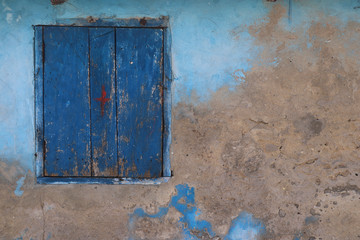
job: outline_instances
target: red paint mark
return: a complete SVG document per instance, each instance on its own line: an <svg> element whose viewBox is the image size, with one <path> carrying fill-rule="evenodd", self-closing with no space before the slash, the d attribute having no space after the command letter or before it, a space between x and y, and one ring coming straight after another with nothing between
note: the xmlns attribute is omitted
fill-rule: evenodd
<svg viewBox="0 0 360 240"><path fill-rule="evenodd" d="M95 100L100 102L101 104L101 116L105 115L104 114L104 109L105 103L109 101L110 99L111 98L106 98L106 94L105 87L106 86L102 85L101 98L96 98Z"/></svg>

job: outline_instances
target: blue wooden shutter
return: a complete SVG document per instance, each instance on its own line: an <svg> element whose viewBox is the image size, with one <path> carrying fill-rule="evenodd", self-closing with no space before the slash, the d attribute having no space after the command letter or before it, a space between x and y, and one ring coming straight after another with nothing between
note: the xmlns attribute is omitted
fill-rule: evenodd
<svg viewBox="0 0 360 240"><path fill-rule="evenodd" d="M94 176L100 176L113 177L118 176L117 145L116 140L116 102L115 79L115 30L111 28L89 28L90 50L90 75L91 97L91 137L93 165L92 167Z"/></svg>
<svg viewBox="0 0 360 240"><path fill-rule="evenodd" d="M162 61L163 43L163 29L139 28L121 28L116 30L116 56L118 111L117 110L118 132L118 152L120 160L119 177L160 177L162 173L162 128L163 124L162 103L162 93L163 65Z"/></svg>
<svg viewBox="0 0 360 240"><path fill-rule="evenodd" d="M154 28L105 28L67 27L44 27L43 35L44 101L44 139L45 143L44 168L44 176L116 177L151 178L162 176L163 101L163 30Z"/></svg>
<svg viewBox="0 0 360 240"><path fill-rule="evenodd" d="M86 28L76 27L45 27L43 35L44 47L43 51L44 59L44 132L45 149L44 176L91 176L91 162L90 157L91 153L90 140L90 118L88 64L89 60L88 31Z"/></svg>

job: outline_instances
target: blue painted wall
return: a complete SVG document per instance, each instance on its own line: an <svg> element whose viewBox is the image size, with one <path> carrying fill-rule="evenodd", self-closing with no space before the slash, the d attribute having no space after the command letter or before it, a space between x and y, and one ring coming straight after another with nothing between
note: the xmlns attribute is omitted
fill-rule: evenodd
<svg viewBox="0 0 360 240"><path fill-rule="evenodd" d="M38 197L40 191L36 192L36 188L26 188L28 179L25 171L33 172L35 147L34 134L34 80L33 25L42 24L55 24L63 19L80 18L124 18L169 16L172 41L171 55L173 75L173 105L207 103L219 89L225 87L234 90L236 86L249 84L247 74L261 66L278 67L279 60L274 54L281 41L270 47L263 43L259 44L260 37L255 38L256 26L251 33L248 27L266 24L268 31L272 32L269 15L276 4L280 4L286 11L277 24L283 30L287 30L286 48L300 51L312 48L313 39L305 39L311 35L306 33L312 26L314 22L326 25L328 20L339 29L352 22L360 22L360 0L304 0L300 1L290 0L279 0L275 3L264 0L201 0L197 1L181 0L176 1L166 0L147 1L105 0L101 1L79 0L70 0L60 5L52 5L50 0L1 0L0 7L0 161L22 168L10 188L16 200L30 196L29 191ZM206 232L213 238L217 233L209 219L201 220L201 201L195 201L195 192L191 180L198 176L180 177L169 185L161 185L163 193L166 197L157 202L158 211L152 214L147 212L145 207L137 206L134 211L128 211L128 230L131 239L134 229L134 224L141 218L163 219L171 209L180 215L179 222L182 226L183 234L188 239L197 239L193 232ZM265 232L266 228L262 222L245 211L240 211L227 216L233 220L223 237L228 240L253 238ZM347 43L343 45L336 43L345 52L338 55L337 60L356 54L346 44L357 39L347 36ZM317 223L317 218L307 216L303 222L306 226ZM99 196L89 191L88 195L84 194L84 202L89 195ZM126 194L131 195L129 188L121 188ZM291 236L297 239L302 239L301 233ZM61 187L53 191L59 191L56 196L62 196ZM279 216L277 208L271 216ZM80 187L68 186L79 192ZM264 53L272 57L261 59ZM269 126L268 122L262 121L257 122ZM132 199L143 199L145 194ZM102 203L103 199L97 198L97 203ZM113 194L109 188L103 187L108 191ZM323 38L323 42L332 40ZM212 179L206 184L213 184ZM50 239L51 233L45 235ZM291 42L296 38L301 40ZM242 176L233 180L238 181Z"/></svg>
<svg viewBox="0 0 360 240"><path fill-rule="evenodd" d="M20 0L15 1L3 0L1 4L0 27L1 36L0 41L0 158L7 161L20 161L26 169L33 169L34 140L33 71L33 30L32 25L41 24L55 24L58 19L95 17L102 18L156 17L163 15L170 16L170 20L172 35L172 59L174 79L173 92L173 103L205 101L218 89L224 86L233 87L243 82L244 73L253 67L253 62L263 49L254 44L254 40L247 31L245 27L256 22L264 21L273 3L261 0L245 1L219 0L197 1L116 1L112 0L100 1L73 0L60 5L51 5L49 1L36 0L32 1ZM349 21L358 21L358 12L356 8L358 1L354 0L338 1L307 1L293 1L290 14L292 19L282 18L282 23L286 28L293 29L300 25L305 26L319 17L319 12L342 20L339 24ZM284 6L288 8L289 1L280 1ZM237 31L237 40L232 35L232 31ZM270 64L277 63L275 59L264 64Z"/></svg>

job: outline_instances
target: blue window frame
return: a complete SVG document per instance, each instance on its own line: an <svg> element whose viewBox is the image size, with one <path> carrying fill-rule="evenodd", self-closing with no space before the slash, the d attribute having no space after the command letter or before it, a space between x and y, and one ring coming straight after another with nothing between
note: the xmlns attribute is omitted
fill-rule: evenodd
<svg viewBox="0 0 360 240"><path fill-rule="evenodd" d="M64 184L68 183L145 184L156 184L166 181L171 177L169 151L170 143L171 101L171 76L169 56L170 49L168 27L168 18L158 19L137 19L109 21L83 19L67 20L55 26L39 25L35 27L35 112L36 134L36 174L38 183Z"/></svg>

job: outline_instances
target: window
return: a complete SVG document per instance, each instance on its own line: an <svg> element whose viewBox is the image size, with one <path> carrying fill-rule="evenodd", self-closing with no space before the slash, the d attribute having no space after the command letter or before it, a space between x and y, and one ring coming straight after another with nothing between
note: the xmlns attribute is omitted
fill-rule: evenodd
<svg viewBox="0 0 360 240"><path fill-rule="evenodd" d="M38 183L158 183L170 177L169 149L170 141L170 78L167 37L167 18L119 21L107 23L94 21L84 22L78 26L69 25L55 26L35 26L35 79L36 169Z"/></svg>

